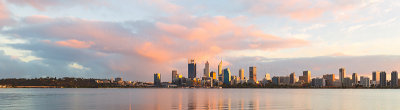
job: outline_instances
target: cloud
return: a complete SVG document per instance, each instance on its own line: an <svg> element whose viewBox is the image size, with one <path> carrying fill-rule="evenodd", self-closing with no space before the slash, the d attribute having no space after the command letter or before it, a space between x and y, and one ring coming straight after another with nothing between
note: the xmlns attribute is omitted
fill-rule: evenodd
<svg viewBox="0 0 400 110"><path fill-rule="evenodd" d="M212 56L230 50L256 49L257 50L270 50L303 46L309 44L305 40L290 38L281 38L273 35L267 34L250 26L237 25L234 21L221 16L215 17L193 17L182 20L186 22L170 20L162 21L151 23L143 21L120 23L113 23L70 18L54 19L46 23L34 24L30 27L7 31L10 33L16 33L20 36L32 37L43 37L48 40L57 40L57 45L78 48L90 48L97 51L108 53L116 53L128 56L133 55L139 55L157 61L165 61L183 58L202 56ZM28 34L32 32L37 33L37 36Z"/></svg>
<svg viewBox="0 0 400 110"><path fill-rule="evenodd" d="M75 62L72 63L68 65L71 69L72 68L82 70L90 70L90 68L85 67Z"/></svg>
<svg viewBox="0 0 400 110"><path fill-rule="evenodd" d="M92 0L5 0L9 3L15 4L18 5L23 6L28 5L26 6L31 6L36 9L41 11L45 11L50 7L56 7L54 6L63 7L70 7L74 5L83 4L96 4L99 2Z"/></svg>
<svg viewBox="0 0 400 110"><path fill-rule="evenodd" d="M88 48L92 46L90 45L94 45L94 42L89 42L81 41L73 39L69 40L63 41L57 41L56 43L57 45L69 47L74 48Z"/></svg>
<svg viewBox="0 0 400 110"><path fill-rule="evenodd" d="M249 12L258 15L266 15L264 14L273 15L284 16L288 17L292 19L303 21L313 20L317 18L319 18L325 15L333 15L341 11L345 11L355 9L362 6L362 1L352 0L320 0L316 1L310 0L288 0L284 1L266 0L254 0L252 1L242 0L242 2Z"/></svg>
<svg viewBox="0 0 400 110"><path fill-rule="evenodd" d="M2 27L6 25L9 25L15 23L14 19L11 18L11 14L12 15L9 11L7 7L3 2L4 1L0 1L0 27Z"/></svg>
<svg viewBox="0 0 400 110"><path fill-rule="evenodd" d="M252 26L240 25L236 23L237 21L222 16L210 17L184 17L178 19L171 17L155 22L141 21L131 21L119 23L87 20L74 18L52 18L35 15L35 16L23 18L27 26L19 28L14 28L3 32L6 36L19 37L25 39L29 39L30 43L26 44L11 45L12 47L23 50L31 50L32 54L41 58L45 64L59 62L59 66L71 65L62 62L75 62L80 65L84 65L88 68L94 68L98 66L117 73L122 72L131 76L138 76L144 78L149 74L153 72L164 71L170 71L171 67L168 64L188 58L214 57L219 54L229 51L245 50L249 49L266 51L289 48L294 48L308 45L307 41L301 39L291 38L283 38L266 33ZM98 58L102 59L102 62L95 61ZM139 75L136 73L147 73L144 75ZM154 65L158 65L155 69Z"/></svg>

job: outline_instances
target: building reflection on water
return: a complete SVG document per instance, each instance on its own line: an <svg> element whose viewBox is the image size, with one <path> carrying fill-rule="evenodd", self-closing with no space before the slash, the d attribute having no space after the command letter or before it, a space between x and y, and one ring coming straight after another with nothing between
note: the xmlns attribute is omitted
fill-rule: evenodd
<svg viewBox="0 0 400 110"><path fill-rule="evenodd" d="M399 95L392 95L399 92L395 90L372 90L340 89L1 89L0 94L0 109L11 110L27 109L40 110L84 110L88 109L101 110L163 110L170 109L177 110L200 109L246 110L265 110L285 110L289 109L304 110L308 110L312 109L319 110L336 110L341 109L364 110L394 110L400 107L396 102L400 97Z"/></svg>

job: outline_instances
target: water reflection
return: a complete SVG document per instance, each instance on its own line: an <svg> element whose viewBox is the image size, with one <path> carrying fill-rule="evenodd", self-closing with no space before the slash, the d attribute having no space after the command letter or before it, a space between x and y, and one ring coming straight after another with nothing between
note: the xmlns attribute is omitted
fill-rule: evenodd
<svg viewBox="0 0 400 110"><path fill-rule="evenodd" d="M313 109L334 110L341 109L364 110L387 109L395 109L400 107L400 104L395 104L400 97L397 94L400 90L365 90L333 89L0 89L0 109L22 109L45 110L63 109L74 110L90 109L101 110L108 110L112 109L123 110L160 110L171 109L175 110L198 109L206 110L211 109L238 110L245 110L249 109L256 110L261 110L265 109L272 110L284 110L288 109L305 110Z"/></svg>

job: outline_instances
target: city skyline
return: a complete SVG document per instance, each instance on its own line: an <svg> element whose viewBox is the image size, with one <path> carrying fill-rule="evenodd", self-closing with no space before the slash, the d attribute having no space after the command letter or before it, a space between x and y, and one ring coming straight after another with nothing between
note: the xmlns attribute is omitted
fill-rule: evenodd
<svg viewBox="0 0 400 110"><path fill-rule="evenodd" d="M300 74L297 79L295 73L295 71L287 74L272 75L272 76L276 76L281 77L281 76L290 77L290 82L291 84L295 83L295 79L300 80L306 80L304 81L310 83L312 78L321 78L333 80L338 80L344 83L345 78L350 78L352 83L358 84L359 82L357 81L362 81L361 77L368 78L374 81L380 81L380 77L383 76L379 73L385 72L389 72L385 70L370 71L372 72L360 75L359 76L357 72L349 73L346 72L346 68L343 67L339 67L337 73L326 73L322 75L318 76L319 75L313 75L311 71L309 70L301 70L302 74ZM257 81L260 81L264 79L268 76L269 78L271 73L266 72L268 73L262 74L262 73L257 73L256 66L249 66L248 69L247 73L246 73L244 68L239 68L237 74L233 74L236 72L230 72L230 71L229 67L225 67L221 65L223 65L223 61L221 60L218 64L218 69L221 69L222 74L222 80L224 80L224 72L227 68L229 72L229 76L232 76L239 77L241 81L245 78L250 81L254 79ZM396 75L398 80L397 70L390 70L391 74L385 74L385 79L388 79L395 80L391 77ZM210 74L215 71L211 70L207 70L211 72L207 73L209 74L203 73L203 76L191 77L186 77L190 79L196 78L211 77ZM192 62L196 62L195 59L190 59L188 63L188 68L192 66ZM254 71L257 76L257 74L261 74L266 77L258 77L254 76ZM172 75L173 75L179 71L179 70L174 69L170 71L172 71ZM210 62L206 61L205 65L209 68L209 63ZM180 73L181 77L185 77L184 73ZM374 79L374 78L376 74L378 79ZM190 73L187 73L187 76L190 76ZM218 76L221 77L221 75Z"/></svg>
<svg viewBox="0 0 400 110"><path fill-rule="evenodd" d="M210 70L219 73L218 65L222 58L225 67L229 67L233 76L238 76L239 68L244 68L246 77L250 66L257 67L257 80L269 73L273 76L283 76L295 72L300 77L303 70L310 70L313 76L320 76L337 73L337 68L343 67L347 69L347 78L355 72L359 76L369 76L372 71L385 71L389 79L392 70L400 70L400 43L399 32L400 24L399 16L400 1L364 0L325 0L315 1L309 0L263 1L225 0L218 1L154 0L120 0L116 1L98 0L40 0L36 1L12 0L0 0L0 62L0 78L67 77L101 78L122 77L128 80L135 80L152 81L151 75L157 72L162 76L170 76L170 71L175 69L182 73L188 73L187 64L187 59L196 59L196 66L195 72L197 77L202 76L205 70L205 62L209 61ZM170 80L170 78L162 77L161 81Z"/></svg>

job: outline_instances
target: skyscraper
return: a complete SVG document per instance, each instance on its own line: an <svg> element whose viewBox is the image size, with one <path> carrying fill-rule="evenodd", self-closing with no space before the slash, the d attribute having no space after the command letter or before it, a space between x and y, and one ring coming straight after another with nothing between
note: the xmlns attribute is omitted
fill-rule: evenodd
<svg viewBox="0 0 400 110"><path fill-rule="evenodd" d="M392 71L391 76L391 87L398 87L398 72L396 71Z"/></svg>
<svg viewBox="0 0 400 110"><path fill-rule="evenodd" d="M378 83L379 85L380 81L380 72L379 71L375 71L373 72L372 73L372 85L373 83L376 87Z"/></svg>
<svg viewBox="0 0 400 110"><path fill-rule="evenodd" d="M303 76L299 76L299 81L303 81L305 83L310 83L311 79L311 72L309 71L303 71Z"/></svg>
<svg viewBox="0 0 400 110"><path fill-rule="evenodd" d="M387 72L383 71L381 72L380 73L380 87L386 87L387 86L387 82L385 81L387 81L386 77L386 73Z"/></svg>
<svg viewBox="0 0 400 110"><path fill-rule="evenodd" d="M357 73L353 73L352 75L352 79L353 85L357 85L358 83L358 74Z"/></svg>
<svg viewBox="0 0 400 110"><path fill-rule="evenodd" d="M244 69L242 67L239 71L239 74L240 80L244 80Z"/></svg>
<svg viewBox="0 0 400 110"><path fill-rule="evenodd" d="M290 82L288 83L292 84L295 84L295 72L294 72L290 74Z"/></svg>
<svg viewBox="0 0 400 110"><path fill-rule="evenodd" d="M224 69L224 73L223 71L224 75L224 82L223 80L224 84L229 85L231 80L231 75L230 70L231 69L228 68Z"/></svg>
<svg viewBox="0 0 400 110"><path fill-rule="evenodd" d="M155 73L154 76L154 85L156 86L160 86L161 84L161 77L160 73Z"/></svg>
<svg viewBox="0 0 400 110"><path fill-rule="evenodd" d="M204 77L210 77L210 72L209 69L210 71L209 67L209 63L208 60L205 64L204 73Z"/></svg>
<svg viewBox="0 0 400 110"><path fill-rule="evenodd" d="M222 59L218 66L218 76L219 76L218 78L221 82L223 80L222 67Z"/></svg>
<svg viewBox="0 0 400 110"><path fill-rule="evenodd" d="M326 82L326 86L334 86L335 78L335 74L325 74L327 75L323 75L323 79L324 78Z"/></svg>
<svg viewBox="0 0 400 110"><path fill-rule="evenodd" d="M256 79L257 74L256 67L254 66L250 67L249 68L249 76L250 80L254 81L252 82L257 82L257 77Z"/></svg>
<svg viewBox="0 0 400 110"><path fill-rule="evenodd" d="M172 70L172 79L171 79L174 84L178 79L178 75L179 76L177 72L177 70Z"/></svg>
<svg viewBox="0 0 400 110"><path fill-rule="evenodd" d="M346 72L345 68L340 68L339 71L339 79L342 84L344 81L345 75L346 77Z"/></svg>
<svg viewBox="0 0 400 110"><path fill-rule="evenodd" d="M217 79L218 76L217 76L216 72L212 71L211 70L210 75L212 79Z"/></svg>
<svg viewBox="0 0 400 110"><path fill-rule="evenodd" d="M192 78L190 79L196 78L196 63L194 59L190 59L188 62L188 78Z"/></svg>

